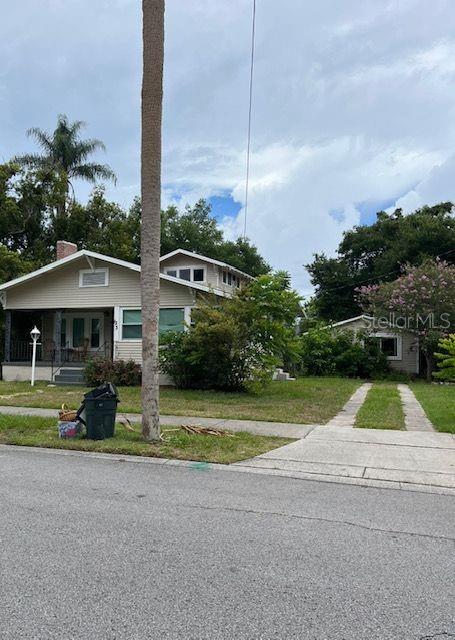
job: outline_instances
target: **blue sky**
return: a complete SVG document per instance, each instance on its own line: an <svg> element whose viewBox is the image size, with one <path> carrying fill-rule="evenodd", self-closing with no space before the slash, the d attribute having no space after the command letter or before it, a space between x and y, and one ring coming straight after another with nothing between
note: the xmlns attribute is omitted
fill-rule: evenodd
<svg viewBox="0 0 455 640"><path fill-rule="evenodd" d="M239 202L235 202L230 194L222 196L213 196L209 198L210 203L212 207L212 213L215 218L220 221L227 217L231 218L235 218L238 214L241 209L241 205Z"/></svg>
<svg viewBox="0 0 455 640"><path fill-rule="evenodd" d="M377 209L401 206L406 213L419 206L455 198L455 91L455 5L453 0L322 0L311 2L260 0L257 7L255 77L254 85L248 235L274 267L290 270L294 285L304 293L311 291L308 275L302 267L315 252L333 255L344 231L359 223L372 223ZM108 149L96 159L109 163L118 175L117 185L108 185L108 196L126 207L139 192L140 138L141 30L140 2L133 0L24 0L9 4L0 21L0 160L35 149L24 133L31 125L53 130L58 112L87 122L86 135L103 139ZM163 139L163 205L193 203L202 197L208 198L228 237L235 238L243 232L251 14L252 0L166 0L166 28ZM90 189L78 184L77 195L84 200Z"/></svg>

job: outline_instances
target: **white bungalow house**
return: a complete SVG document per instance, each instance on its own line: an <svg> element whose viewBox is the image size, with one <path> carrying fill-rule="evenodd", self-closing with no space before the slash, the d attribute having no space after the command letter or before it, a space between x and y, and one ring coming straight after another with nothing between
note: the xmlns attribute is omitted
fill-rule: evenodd
<svg viewBox="0 0 455 640"><path fill-rule="evenodd" d="M115 359L133 359L140 364L142 344L140 266L135 264L86 250L78 251L75 244L59 241L57 248L57 260L31 273L0 285L0 301L5 311L5 354L2 370L3 379L9 381L30 380L31 347L29 334L35 323L41 332L36 379L64 383L76 383L82 381L84 364L89 356L100 355ZM160 292L160 332L168 330L184 330L185 324L189 323L192 309L201 295L210 293L220 297L230 297L237 288L252 277L227 264L186 250L177 250L161 257Z"/></svg>
<svg viewBox="0 0 455 640"><path fill-rule="evenodd" d="M378 339L380 348L386 356L391 369L411 375L418 375L420 371L420 351L418 337L411 332L397 331L390 323L377 321L373 317L366 315L361 315L331 324L329 328L342 331L350 330L356 333L366 331L370 336Z"/></svg>

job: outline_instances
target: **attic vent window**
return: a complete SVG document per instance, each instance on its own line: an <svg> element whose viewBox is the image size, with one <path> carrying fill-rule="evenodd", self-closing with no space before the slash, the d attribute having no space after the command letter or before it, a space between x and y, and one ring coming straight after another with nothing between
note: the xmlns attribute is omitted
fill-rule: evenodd
<svg viewBox="0 0 455 640"><path fill-rule="evenodd" d="M108 269L95 269L93 270L81 270L79 273L79 286L84 288L91 287L99 287L108 286Z"/></svg>

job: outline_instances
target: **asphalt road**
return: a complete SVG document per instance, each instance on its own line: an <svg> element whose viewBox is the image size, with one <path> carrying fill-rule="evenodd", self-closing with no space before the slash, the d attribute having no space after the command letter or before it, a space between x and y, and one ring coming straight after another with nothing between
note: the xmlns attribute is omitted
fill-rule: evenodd
<svg viewBox="0 0 455 640"><path fill-rule="evenodd" d="M455 636L454 549L455 497L304 481L271 476L116 461L1 448L0 453L0 639L38 639L249 639L350 640L419 639L446 640Z"/></svg>

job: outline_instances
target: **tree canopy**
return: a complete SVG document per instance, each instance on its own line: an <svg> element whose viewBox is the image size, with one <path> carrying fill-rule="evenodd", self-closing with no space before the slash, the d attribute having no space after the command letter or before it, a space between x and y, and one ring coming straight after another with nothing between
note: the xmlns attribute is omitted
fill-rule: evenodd
<svg viewBox="0 0 455 640"><path fill-rule="evenodd" d="M374 315L378 328L383 329L382 323L393 326L395 330L414 333L419 340L419 345L426 359L428 380L430 379L433 366L433 354L439 340L453 329L455 317L455 266L441 260L426 259L420 266L407 266L405 273L391 282L362 286L359 291L359 300L364 310Z"/></svg>
<svg viewBox="0 0 455 640"><path fill-rule="evenodd" d="M15 161L27 168L54 175L63 181L66 195L72 185L71 180L76 179L86 180L94 184L99 180L117 180L110 166L89 161L90 156L99 150L105 150L105 144L99 139L89 139L83 140L80 136L81 130L87 125L82 121L70 122L66 115L58 115L56 129L50 134L37 127L32 127L27 131L27 135L35 140L42 152L17 156Z"/></svg>
<svg viewBox="0 0 455 640"><path fill-rule="evenodd" d="M307 266L313 284L316 288L315 301L318 313L322 319L329 321L341 320L360 314L361 310L355 294L355 289L363 284L391 281L397 279L404 264L419 265L427 259L439 256L451 263L455 262L455 228L454 205L448 201L431 207L425 206L408 215L403 214L400 208L389 214L383 211L378 213L376 222L370 226L363 225L346 232L338 248L337 257L329 258L322 254L315 255L312 263Z"/></svg>
<svg viewBox="0 0 455 640"><path fill-rule="evenodd" d="M87 202L83 204L75 200L69 202L65 216L56 214L62 194L62 184L58 175L24 168L15 162L0 165L0 244L24 264L21 270L25 272L54 260L57 241L63 239L75 243L81 249L88 249L140 264L141 201L137 197L128 210L106 198L105 189L102 185L95 186ZM227 241L212 215L210 204L202 199L192 207L187 206L181 214L175 206L169 207L161 213L161 253L165 254L178 248L186 249L226 262L251 275L256 276L266 273L271 269L254 246L247 240ZM2 281L15 277L18 268L11 266L13 262L6 262L0 273Z"/></svg>

